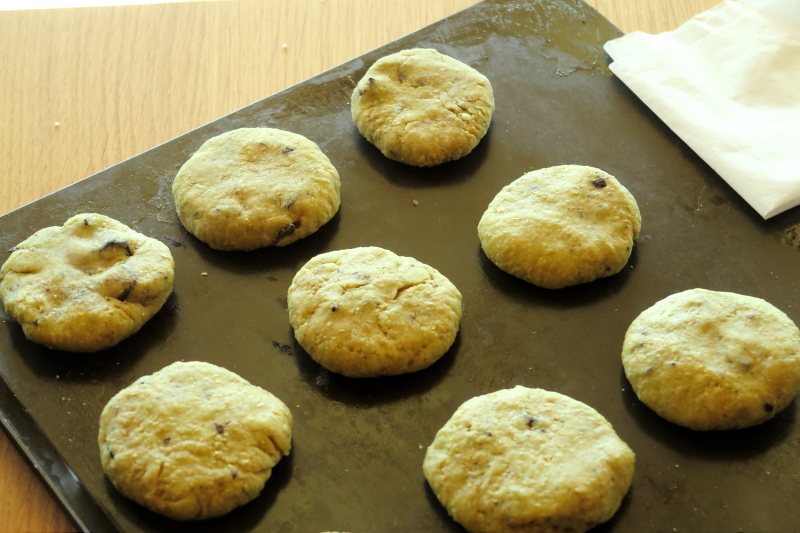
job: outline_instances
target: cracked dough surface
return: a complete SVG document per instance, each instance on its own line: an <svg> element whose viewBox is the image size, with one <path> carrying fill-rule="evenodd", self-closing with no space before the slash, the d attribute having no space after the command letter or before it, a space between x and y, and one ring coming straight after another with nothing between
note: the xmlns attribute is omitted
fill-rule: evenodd
<svg viewBox="0 0 800 533"><path fill-rule="evenodd" d="M470 399L459 407L451 418L437 433L426 453L423 465L424 474L436 496L452 517L471 533L580 533L610 519L618 508L631 483L635 459L634 453L617 435L608 421L595 410L579 401L554 392L518 386Z"/></svg>
<svg viewBox="0 0 800 533"><path fill-rule="evenodd" d="M769 420L789 404L800 389L800 331L788 316L764 300L734 293L692 289L665 298L640 314L627 329L622 351L622 361L626 375L640 400L662 417L674 423L696 430L719 430L749 427Z"/></svg>
<svg viewBox="0 0 800 533"><path fill-rule="evenodd" d="M340 205L340 179L337 171L315 143L298 134L271 128L243 128L224 133L210 139L182 166L173 183L173 193L179 218L186 229L214 249L247 251L267 246L285 246L315 232L335 215Z"/></svg>
<svg viewBox="0 0 800 533"><path fill-rule="evenodd" d="M448 279L433 268L409 257L402 257L379 247L365 247L330 252L314 257L298 271L288 291L288 305L291 324L298 342L316 361L329 370L350 377L369 377L407 373L426 368L440 358L454 342L462 313L460 292Z"/></svg>
<svg viewBox="0 0 800 533"><path fill-rule="evenodd" d="M488 206L479 223L478 232L482 248L490 260L506 272L540 287L555 289L592 281L618 273L627 263L641 226L641 217L635 198L612 176L594 167L565 165L541 169L524 175L501 190Z"/></svg>
<svg viewBox="0 0 800 533"><path fill-rule="evenodd" d="M473 150L488 130L494 108L492 87L488 79L476 70L461 62L432 49L410 49L386 56L375 62L356 86L351 98L352 117L361 134L390 159L416 166L431 166L461 158Z"/></svg>
<svg viewBox="0 0 800 533"><path fill-rule="evenodd" d="M156 512L177 520L205 519L220 516L254 499L261 491L278 461L291 451L292 416L286 405L273 395L225 369L203 362L176 362L151 375L143 377L113 397L104 408L100 420L98 442L103 470L115 486L123 495Z"/></svg>
<svg viewBox="0 0 800 533"><path fill-rule="evenodd" d="M27 339L51 348L77 352L93 352L113 346L136 332L162 307L172 290L174 274L174 262L169 250L165 244L137 232L117 221L99 214L80 214L71 218L61 227L44 228L13 248L13 252L0 269L0 294L7 313L19 322Z"/></svg>

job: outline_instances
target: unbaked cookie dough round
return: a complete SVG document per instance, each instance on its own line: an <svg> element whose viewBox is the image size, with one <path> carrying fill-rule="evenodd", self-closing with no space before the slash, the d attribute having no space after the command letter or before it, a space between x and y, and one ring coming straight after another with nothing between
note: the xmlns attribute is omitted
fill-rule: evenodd
<svg viewBox="0 0 800 533"><path fill-rule="evenodd" d="M554 392L518 386L470 399L459 407L453 416L437 433L426 453L423 465L424 474L436 496L452 517L471 533L581 533L610 519L617 510L631 483L635 459L634 453L617 435L608 421L595 410L579 401Z"/></svg>
<svg viewBox="0 0 800 533"><path fill-rule="evenodd" d="M641 217L635 198L612 176L594 167L566 165L547 168L527 173L501 190L488 206L479 223L478 232L482 248L490 260L506 272L540 287L556 289L587 282L618 273L627 263L641 226Z"/></svg>
<svg viewBox="0 0 800 533"><path fill-rule="evenodd" d="M473 68L433 49L409 49L383 57L372 65L354 89L351 100L352 117L361 134L390 159L416 166L431 166L461 158L473 150L488 130L494 108L494 99L491 85L488 79Z"/></svg>
<svg viewBox="0 0 800 533"><path fill-rule="evenodd" d="M314 257L296 273L288 292L288 306L291 324L298 342L316 361L329 370L350 377L369 377L407 373L426 368L440 358L454 342L462 313L460 293L452 283L435 269L412 258L398 256L387 250L376 247L365 247L330 252Z"/></svg>
<svg viewBox="0 0 800 533"><path fill-rule="evenodd" d="M143 377L113 397L104 408L100 420L98 443L104 472L122 494L153 511L176 520L205 519L220 516L254 499L261 491L278 461L291 451L292 416L286 405L273 395L225 369L203 362L176 362L149 376Z"/></svg>
<svg viewBox="0 0 800 533"><path fill-rule="evenodd" d="M340 179L337 171L315 143L298 134L271 128L243 128L224 133L207 141L181 168L173 182L173 194L179 219L188 231L215 249L247 251L267 246L285 246L313 233L333 217L340 206Z"/></svg>
<svg viewBox="0 0 800 533"><path fill-rule="evenodd" d="M78 352L93 352L113 346L135 333L161 308L172 291L174 274L174 261L166 245L104 215L87 213L73 216L61 227L44 228L13 248L12 254L0 269L0 293L6 312L20 324L26 337L32 341L54 349Z"/></svg>
<svg viewBox="0 0 800 533"><path fill-rule="evenodd" d="M772 418L789 404L800 389L800 331L788 316L764 300L734 293L693 289L669 296L643 312L633 321L626 333L622 351L622 361L626 375L640 400L662 417L676 424L696 430L720 430L744 428L762 423Z"/></svg>

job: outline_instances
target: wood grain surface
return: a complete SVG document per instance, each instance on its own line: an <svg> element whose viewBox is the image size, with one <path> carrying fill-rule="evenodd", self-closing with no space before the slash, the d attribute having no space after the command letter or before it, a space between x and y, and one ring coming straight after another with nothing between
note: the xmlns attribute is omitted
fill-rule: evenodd
<svg viewBox="0 0 800 533"><path fill-rule="evenodd" d="M0 176L0 215L72 183L473 4L474 0L244 0L228 2L208 2L0 12L0 148L4 167ZM77 530L5 434L0 432L0 532L72 532ZM692 16L715 5L718 0L587 0L625 33L637 30L654 33L673 29Z"/></svg>

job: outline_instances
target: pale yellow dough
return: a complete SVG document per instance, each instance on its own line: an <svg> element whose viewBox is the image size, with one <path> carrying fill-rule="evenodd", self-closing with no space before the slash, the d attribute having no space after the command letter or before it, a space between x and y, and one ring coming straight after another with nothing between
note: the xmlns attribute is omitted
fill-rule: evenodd
<svg viewBox="0 0 800 533"><path fill-rule="evenodd" d="M340 206L340 181L338 173L329 160L316 144L301 135L271 128L243 128L224 133L210 139L182 166L173 183L173 193L179 218L188 231L215 249L247 251L267 246L285 246L313 233L333 217Z"/></svg>
<svg viewBox="0 0 800 533"><path fill-rule="evenodd" d="M734 293L693 289L669 296L641 313L628 328L622 350L622 360L625 372L640 400L664 418L674 423L696 430L722 430L749 427L769 420L788 405L800 390L800 331L788 316L764 300Z"/></svg>
<svg viewBox="0 0 800 533"><path fill-rule="evenodd" d="M136 332L162 307L172 290L174 274L174 262L169 250L165 244L137 232L117 221L103 215L87 213L74 216L61 227L44 228L14 247L14 251L0 269L0 294L7 313L19 322L27 339L51 348L77 352L93 352L113 346Z"/></svg>
<svg viewBox="0 0 800 533"><path fill-rule="evenodd" d="M501 190L492 201L479 222L478 233L482 247L488 258L504 271L540 287L556 289L592 281L618 273L627 263L641 228L641 216L635 199L613 176L593 167L566 165L547 168L527 173Z"/></svg>
<svg viewBox="0 0 800 533"><path fill-rule="evenodd" d="M433 49L409 49L383 57L372 65L354 89L351 100L352 117L361 134L388 158L414 166L431 166L461 158L473 150L488 130L494 108L493 92L489 80L473 68Z"/></svg>
<svg viewBox="0 0 800 533"><path fill-rule="evenodd" d="M436 496L452 517L471 533L581 533L610 519L617 510L631 483L635 459L634 453L618 436L605 418L592 408L576 400L554 392L517 386L513 388L472 398L460 406L452 417L438 432L426 453L423 465L424 474Z"/></svg>
<svg viewBox="0 0 800 533"><path fill-rule="evenodd" d="M291 449L292 416L286 405L273 395L225 369L203 362L177 362L151 375L143 377L113 397L101 414L98 441L103 470L115 486L123 495L156 512L176 520L196 520L220 516L254 499L263 488L274 467Z"/></svg>
<svg viewBox="0 0 800 533"><path fill-rule="evenodd" d="M288 292L290 322L300 345L319 363L330 370L351 377L369 377L407 373L426 368L440 358L454 342L462 313L460 292L449 280L433 268L409 257L400 257L389 251L374 246L329 252L311 259L295 276Z"/></svg>

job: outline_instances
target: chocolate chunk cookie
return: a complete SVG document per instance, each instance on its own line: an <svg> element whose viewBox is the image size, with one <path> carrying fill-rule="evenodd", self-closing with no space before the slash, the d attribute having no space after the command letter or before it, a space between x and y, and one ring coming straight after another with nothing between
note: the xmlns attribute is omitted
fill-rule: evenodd
<svg viewBox="0 0 800 533"><path fill-rule="evenodd" d="M291 449L292 416L286 405L273 395L225 369L203 362L177 362L149 376L144 376L112 398L101 413L98 441L103 470L114 485L123 495L156 512L176 520L196 520L220 516L254 499L262 490L274 467Z"/></svg>
<svg viewBox="0 0 800 533"><path fill-rule="evenodd" d="M400 257L389 251L374 246L329 252L315 257L298 271L288 291L288 302L290 321L299 344L319 363L330 370L351 377L369 377L407 373L426 368L440 358L454 342L462 313L460 292L448 279L433 268L409 257Z"/></svg>
<svg viewBox="0 0 800 533"><path fill-rule="evenodd" d="M478 229L481 245L488 258L504 271L540 287L555 289L592 281L618 273L627 263L641 226L641 216L635 199L613 176L593 167L567 165L548 168L528 173L507 186L494 198L481 218Z"/></svg>
<svg viewBox="0 0 800 533"><path fill-rule="evenodd" d="M18 245L0 270L0 293L6 312L19 322L27 338L51 348L77 352L93 352L113 346L136 332L162 307L172 290L174 274L174 262L167 245L131 229L120 222L99 214L80 214L71 218L61 227L50 227L42 229Z"/></svg>
<svg viewBox="0 0 800 533"><path fill-rule="evenodd" d="M800 389L800 331L788 316L764 300L734 293L693 289L669 296L641 313L628 328L622 350L622 361L626 375L639 399L664 418L674 423L696 430L719 430L744 428L765 422L789 405Z"/></svg>
<svg viewBox="0 0 800 533"><path fill-rule="evenodd" d="M354 89L351 100L352 117L361 134L388 158L414 166L431 166L460 158L470 153L488 131L494 108L493 92L489 80L476 70L461 62L432 49L410 49L381 58L372 65Z"/></svg>
<svg viewBox="0 0 800 533"><path fill-rule="evenodd" d="M173 183L173 193L179 218L188 231L215 249L247 251L268 246L285 246L315 232L335 215L340 205L340 179L337 171L315 143L298 134L271 128L241 128L210 139L182 166Z"/></svg>
<svg viewBox="0 0 800 533"><path fill-rule="evenodd" d="M581 533L610 519L618 508L630 485L634 469L635 456L602 415L583 403L558 393L519 386L473 398L460 406L452 417L437 433L426 453L423 465L424 474L437 497L452 517L471 533Z"/></svg>

